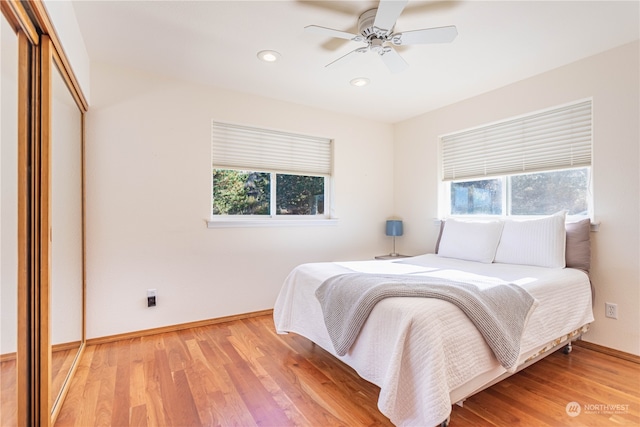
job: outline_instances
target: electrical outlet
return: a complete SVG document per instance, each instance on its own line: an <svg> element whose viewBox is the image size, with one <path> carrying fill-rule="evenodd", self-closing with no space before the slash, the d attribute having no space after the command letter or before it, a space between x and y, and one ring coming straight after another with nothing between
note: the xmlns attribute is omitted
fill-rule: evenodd
<svg viewBox="0 0 640 427"><path fill-rule="evenodd" d="M155 307L157 303L157 293L156 289L148 289L147 292L147 306L150 307Z"/></svg>
<svg viewBox="0 0 640 427"><path fill-rule="evenodd" d="M617 304L605 302L605 316L609 318L617 319L618 317L618 313Z"/></svg>

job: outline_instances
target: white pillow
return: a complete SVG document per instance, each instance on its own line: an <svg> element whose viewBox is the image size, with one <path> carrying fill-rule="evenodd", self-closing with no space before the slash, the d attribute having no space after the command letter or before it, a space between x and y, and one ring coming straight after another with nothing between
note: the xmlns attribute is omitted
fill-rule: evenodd
<svg viewBox="0 0 640 427"><path fill-rule="evenodd" d="M556 268L565 268L565 253L566 239L565 222L566 212L563 211L541 219L525 220L509 220L505 221L501 238L496 253L494 261L498 263L519 264Z"/></svg>
<svg viewBox="0 0 640 427"><path fill-rule="evenodd" d="M503 221L466 221L451 219L447 219L444 226L438 249L438 254L440 256L487 263L492 263L494 259L501 234L503 226Z"/></svg>

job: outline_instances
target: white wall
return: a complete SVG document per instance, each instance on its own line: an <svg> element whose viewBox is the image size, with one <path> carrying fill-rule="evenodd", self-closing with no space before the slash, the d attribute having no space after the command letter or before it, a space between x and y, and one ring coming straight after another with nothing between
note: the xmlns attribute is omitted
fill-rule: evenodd
<svg viewBox="0 0 640 427"><path fill-rule="evenodd" d="M384 220L393 214L393 126L238 93L198 86L92 63L91 87L92 105L86 116L86 195L87 339L272 308L279 289L289 271L299 263L330 260L371 259L376 255L390 252L391 241L384 234ZM205 223L210 211L210 129L211 119L333 138L335 142L335 206L339 225L326 227L246 228L207 229ZM158 307L146 309L146 291L150 287L158 290Z"/></svg>
<svg viewBox="0 0 640 427"><path fill-rule="evenodd" d="M405 219L407 229L412 229L401 241L400 250L404 253L420 253L433 251L438 231L432 220L437 217L438 165L438 136L444 134L515 116L584 98L593 97L594 124L593 169L594 199L596 220L601 222L600 231L592 233L592 279L596 293L594 307L596 320L585 340L640 356L640 187L639 118L640 114L639 67L639 43L635 42L563 67L400 123L395 126L395 211ZM604 301L618 304L618 320L604 318ZM417 189L415 182L423 183Z"/></svg>
<svg viewBox="0 0 640 427"><path fill-rule="evenodd" d="M43 0L46 10L53 25L56 33L62 45L71 67L86 100L90 103L90 62L84 41L76 17L72 1L48 0Z"/></svg>

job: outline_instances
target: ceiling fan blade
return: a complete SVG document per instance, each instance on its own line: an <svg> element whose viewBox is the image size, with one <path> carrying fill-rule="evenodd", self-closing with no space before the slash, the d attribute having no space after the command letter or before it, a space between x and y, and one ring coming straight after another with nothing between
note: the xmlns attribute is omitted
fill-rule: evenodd
<svg viewBox="0 0 640 427"><path fill-rule="evenodd" d="M361 47L359 48L354 50L333 61L325 66L325 68L328 67L333 66L339 63L344 64L348 62L354 58L358 56L358 54L366 53L368 51L368 47Z"/></svg>
<svg viewBox="0 0 640 427"><path fill-rule="evenodd" d="M346 32L328 28L314 25L310 25L305 27L305 31L309 33L319 34L325 36L345 39L355 41L364 41L364 37L360 35L348 33Z"/></svg>
<svg viewBox="0 0 640 427"><path fill-rule="evenodd" d="M395 49L391 48L383 53L385 54L380 55L383 61L388 68L392 73L397 73L403 71L407 69L409 65L398 53Z"/></svg>
<svg viewBox="0 0 640 427"><path fill-rule="evenodd" d="M409 45L418 44L441 43L445 43L452 42L457 36L458 32L456 26L445 26L447 27L442 27L408 31L392 35L391 42L395 45Z"/></svg>
<svg viewBox="0 0 640 427"><path fill-rule="evenodd" d="M381 30L391 31L393 28L398 18L404 9L408 2L408 0L380 0L377 10L374 22L374 26Z"/></svg>

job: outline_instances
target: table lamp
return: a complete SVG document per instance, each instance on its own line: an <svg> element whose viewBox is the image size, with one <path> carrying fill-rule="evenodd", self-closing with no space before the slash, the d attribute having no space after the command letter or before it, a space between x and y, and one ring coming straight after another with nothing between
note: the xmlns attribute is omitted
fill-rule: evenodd
<svg viewBox="0 0 640 427"><path fill-rule="evenodd" d="M393 250L390 256L399 256L396 250L395 240L396 236L403 236L403 222L400 220L386 220L386 236L393 236Z"/></svg>

